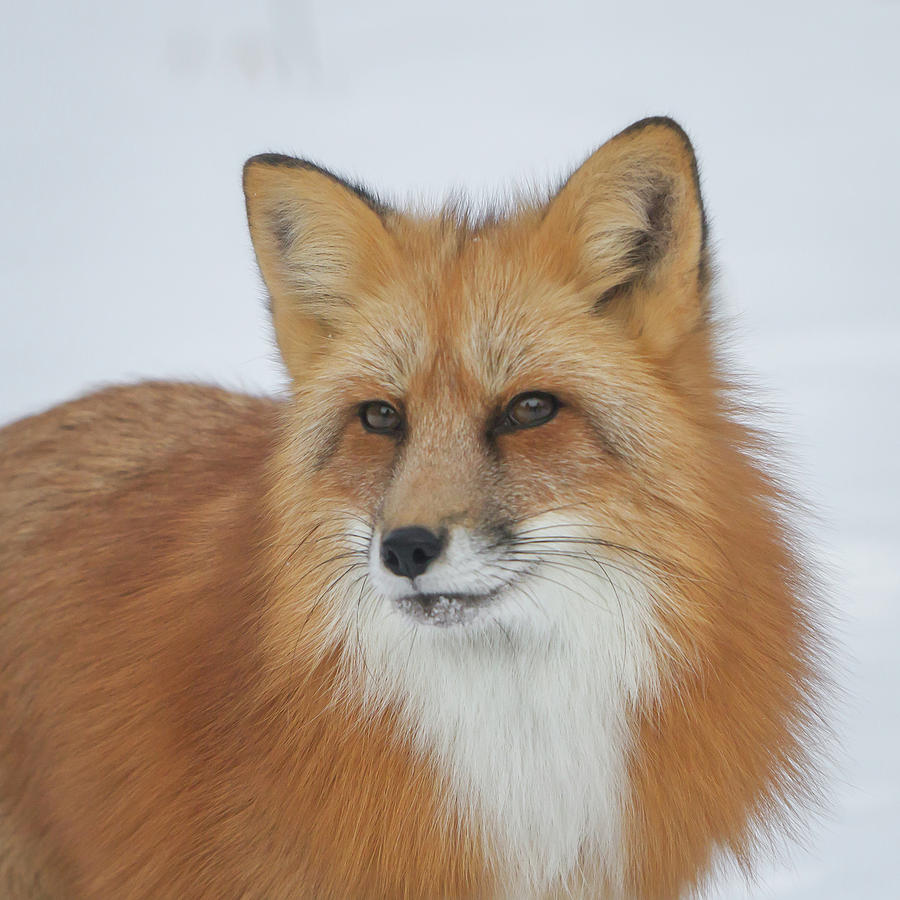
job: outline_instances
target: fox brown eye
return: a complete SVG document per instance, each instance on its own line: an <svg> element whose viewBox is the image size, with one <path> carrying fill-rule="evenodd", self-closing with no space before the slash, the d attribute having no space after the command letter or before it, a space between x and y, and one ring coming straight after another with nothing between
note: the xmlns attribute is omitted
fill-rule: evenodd
<svg viewBox="0 0 900 900"><path fill-rule="evenodd" d="M400 413L391 405L383 401L376 400L365 403L360 409L360 418L365 429L371 432L382 434L392 434L401 430L403 422Z"/></svg>
<svg viewBox="0 0 900 900"><path fill-rule="evenodd" d="M507 428L526 428L540 426L551 420L556 414L560 406L559 402L553 395L542 392L530 392L517 395L506 408Z"/></svg>

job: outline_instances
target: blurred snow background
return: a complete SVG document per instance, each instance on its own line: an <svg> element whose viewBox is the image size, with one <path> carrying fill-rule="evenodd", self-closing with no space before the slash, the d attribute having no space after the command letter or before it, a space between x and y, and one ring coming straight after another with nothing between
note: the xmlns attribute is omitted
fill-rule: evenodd
<svg viewBox="0 0 900 900"><path fill-rule="evenodd" d="M900 1L749 4L462 0L444 5L404 0L371 2L176 0L7 3L0 38L0 422L22 416L103 383L147 377L201 378L256 391L282 386L244 220L239 171L245 157L268 149L312 158L397 200L440 197L465 185L473 194L496 194L519 182L552 182L612 133L648 114L677 117L696 142L718 255L722 309L734 323L736 362L755 378L790 446L798 483L820 512L814 535L820 559L831 568L847 661L844 762L830 815L792 855L793 865L765 868L757 885L721 884L715 897L890 898L900 896L900 477L900 61Z"/></svg>

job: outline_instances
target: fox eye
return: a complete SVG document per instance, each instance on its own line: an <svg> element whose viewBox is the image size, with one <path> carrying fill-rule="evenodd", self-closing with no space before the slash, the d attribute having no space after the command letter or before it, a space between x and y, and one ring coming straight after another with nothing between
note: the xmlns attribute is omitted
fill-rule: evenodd
<svg viewBox="0 0 900 900"><path fill-rule="evenodd" d="M561 404L553 395L543 392L528 392L516 396L508 405L505 412L505 416L507 428L514 429L528 428L542 425L554 418Z"/></svg>
<svg viewBox="0 0 900 900"><path fill-rule="evenodd" d="M394 407L384 401L374 400L363 404L360 409L360 418L365 430L380 434L393 434L400 431L403 423L402 416Z"/></svg>

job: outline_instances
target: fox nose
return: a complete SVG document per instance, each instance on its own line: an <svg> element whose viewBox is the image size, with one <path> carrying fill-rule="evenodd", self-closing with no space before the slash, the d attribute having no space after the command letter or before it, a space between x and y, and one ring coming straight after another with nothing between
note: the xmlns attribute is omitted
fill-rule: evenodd
<svg viewBox="0 0 900 900"><path fill-rule="evenodd" d="M420 526L413 526L393 530L382 539L381 558L386 567L396 575L414 578L424 573L432 561L440 555L444 543L443 538Z"/></svg>

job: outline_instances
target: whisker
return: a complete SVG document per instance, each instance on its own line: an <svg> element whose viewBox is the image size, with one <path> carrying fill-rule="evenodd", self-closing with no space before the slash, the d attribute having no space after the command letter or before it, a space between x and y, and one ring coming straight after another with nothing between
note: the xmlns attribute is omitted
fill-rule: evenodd
<svg viewBox="0 0 900 900"><path fill-rule="evenodd" d="M517 588L523 591L538 611L539 610L545 617L551 625L552 621L547 611L526 589L525 583L518 580L523 573L518 569L511 568L500 563L497 567L502 571L508 572L512 577L509 582L510 586L514 581Z"/></svg>
<svg viewBox="0 0 900 900"><path fill-rule="evenodd" d="M598 557L592 554L573 551L555 550L551 548L539 552L512 548L505 554L511 558L524 561L531 560L537 563L543 562L549 557L556 557L566 560L582 561L607 566L611 569L629 577L637 577L641 575L654 574L640 569L628 568L624 564L616 563ZM587 568L582 571L589 571Z"/></svg>
<svg viewBox="0 0 900 900"><path fill-rule="evenodd" d="M596 505L587 501L578 501L580 502L561 504L556 506L543 509L536 513L531 513L509 520L509 525L514 526L528 522L530 520L538 519L549 514L563 510L587 508L592 509Z"/></svg>
<svg viewBox="0 0 900 900"><path fill-rule="evenodd" d="M362 598L365 591L365 581L368 573L364 572L360 579L361 583L360 590L357 596L355 604L355 623L356 649L358 658L362 659L364 669L368 678L372 679L372 674L368 668L367 655L363 650L360 634L359 619L359 614L362 603Z"/></svg>
<svg viewBox="0 0 900 900"><path fill-rule="evenodd" d="M556 544L564 544L601 547L622 552L627 555L636 556L648 565L645 574L651 574L663 580L676 580L701 586L721 586L719 581L697 570L688 570L681 564L666 560L644 551L597 538L577 537L566 535L560 535L546 538L527 538L517 543L525 547L533 547L542 548L548 546L556 552L564 552L559 548L552 548ZM604 564L611 563L609 559L603 558ZM542 553L549 551L541 549ZM696 567L701 568L699 562Z"/></svg>
<svg viewBox="0 0 900 900"><path fill-rule="evenodd" d="M548 582L556 587L564 589L579 597L587 603L591 605L595 605L602 608L595 598L590 598L586 596L579 591L573 589L568 585L562 583L540 572L531 572L529 577L539 579Z"/></svg>
<svg viewBox="0 0 900 900"><path fill-rule="evenodd" d="M663 566L667 566L671 563L644 550L631 546L622 544L601 538L561 534L555 534L550 537L537 538L533 537L516 538L516 543L525 544L564 543L593 545L615 550L642 558Z"/></svg>

